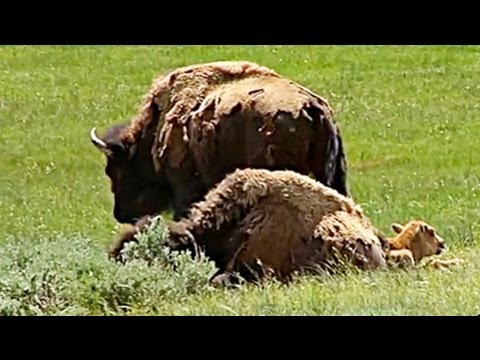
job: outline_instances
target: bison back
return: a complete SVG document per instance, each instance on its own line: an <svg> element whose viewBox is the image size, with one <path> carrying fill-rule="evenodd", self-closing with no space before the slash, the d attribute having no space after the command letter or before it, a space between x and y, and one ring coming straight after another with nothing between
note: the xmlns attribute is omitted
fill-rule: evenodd
<svg viewBox="0 0 480 360"><path fill-rule="evenodd" d="M306 175L313 172L316 176L319 172L312 169L312 164L321 164L323 171L326 167L329 137L335 134L329 134L325 122L330 121L330 112L329 107L297 85L283 78L266 77L262 78L248 78L232 83L225 84L209 94L193 114L189 126L189 150L204 183L210 186L219 181L227 174L238 168L263 168L271 170L289 169ZM326 178L322 176L319 180L325 183Z"/></svg>

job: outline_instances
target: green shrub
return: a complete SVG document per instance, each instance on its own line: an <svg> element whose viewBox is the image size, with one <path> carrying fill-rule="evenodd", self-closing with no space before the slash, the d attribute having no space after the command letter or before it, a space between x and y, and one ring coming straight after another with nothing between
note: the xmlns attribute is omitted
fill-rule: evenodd
<svg viewBox="0 0 480 360"><path fill-rule="evenodd" d="M179 301L191 294L213 290L207 282L216 267L203 256L193 259L189 253L180 253L174 252L163 246L167 235L164 222L159 219L144 233L138 236L138 243L130 243L123 252L125 264L116 263L108 259L104 250L82 236L46 238L35 242L7 240L0 249L0 315L79 314L109 314L128 313L131 308L142 308L146 311L153 311L163 301L175 299Z"/></svg>

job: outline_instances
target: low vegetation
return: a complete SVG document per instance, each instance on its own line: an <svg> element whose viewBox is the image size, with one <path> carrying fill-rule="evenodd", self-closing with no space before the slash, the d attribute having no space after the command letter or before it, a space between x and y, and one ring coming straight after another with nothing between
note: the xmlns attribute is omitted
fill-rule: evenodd
<svg viewBox="0 0 480 360"><path fill-rule="evenodd" d="M0 52L0 159L0 314L67 314L258 315L476 315L480 313L480 242L480 180L479 143L480 129L480 46L120 46L2 46ZM342 129L349 167L348 183L353 196L376 226L391 236L390 223L406 223L412 219L422 219L434 226L450 248L444 258L462 258L466 264L450 270L419 269L360 272L353 269L334 276L321 275L298 278L289 287L273 282L227 290L209 286L208 279L215 269L206 259L193 260L186 254L172 254L157 246L150 233L138 246L127 249L125 265L108 261L105 249L119 230L112 216L112 199L102 157L90 144L89 129L96 125L100 131L113 124L130 119L154 76L179 66L223 59L254 61L271 68L319 93L330 101ZM163 232L161 223L153 231Z"/></svg>

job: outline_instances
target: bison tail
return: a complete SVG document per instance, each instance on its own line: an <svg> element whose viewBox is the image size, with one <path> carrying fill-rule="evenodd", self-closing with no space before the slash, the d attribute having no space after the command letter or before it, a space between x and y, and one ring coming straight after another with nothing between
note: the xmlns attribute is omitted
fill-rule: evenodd
<svg viewBox="0 0 480 360"><path fill-rule="evenodd" d="M309 162L313 173L316 179L325 185L337 191L343 195L348 196L346 181L346 161L342 139L339 127L335 125L331 118L322 115L318 110L312 113L311 119L314 119L314 132L315 132L313 145L310 151Z"/></svg>
<svg viewBox="0 0 480 360"><path fill-rule="evenodd" d="M348 196L346 176L347 170L346 156L344 151L343 142L340 130L338 126L335 126L336 133L334 143L336 143L335 149L333 172L333 177L332 182L329 186L336 190L343 195Z"/></svg>

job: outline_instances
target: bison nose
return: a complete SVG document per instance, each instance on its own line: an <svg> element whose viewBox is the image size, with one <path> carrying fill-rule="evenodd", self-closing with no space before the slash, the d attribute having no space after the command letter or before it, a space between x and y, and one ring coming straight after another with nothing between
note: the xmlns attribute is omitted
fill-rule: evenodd
<svg viewBox="0 0 480 360"><path fill-rule="evenodd" d="M438 255L441 253L446 249L445 245L443 242L441 244L440 242L436 253Z"/></svg>
<svg viewBox="0 0 480 360"><path fill-rule="evenodd" d="M115 208L114 211L114 216L116 220L120 223L127 224L134 224L135 222L135 217L129 216L130 215L123 212L118 208Z"/></svg>

